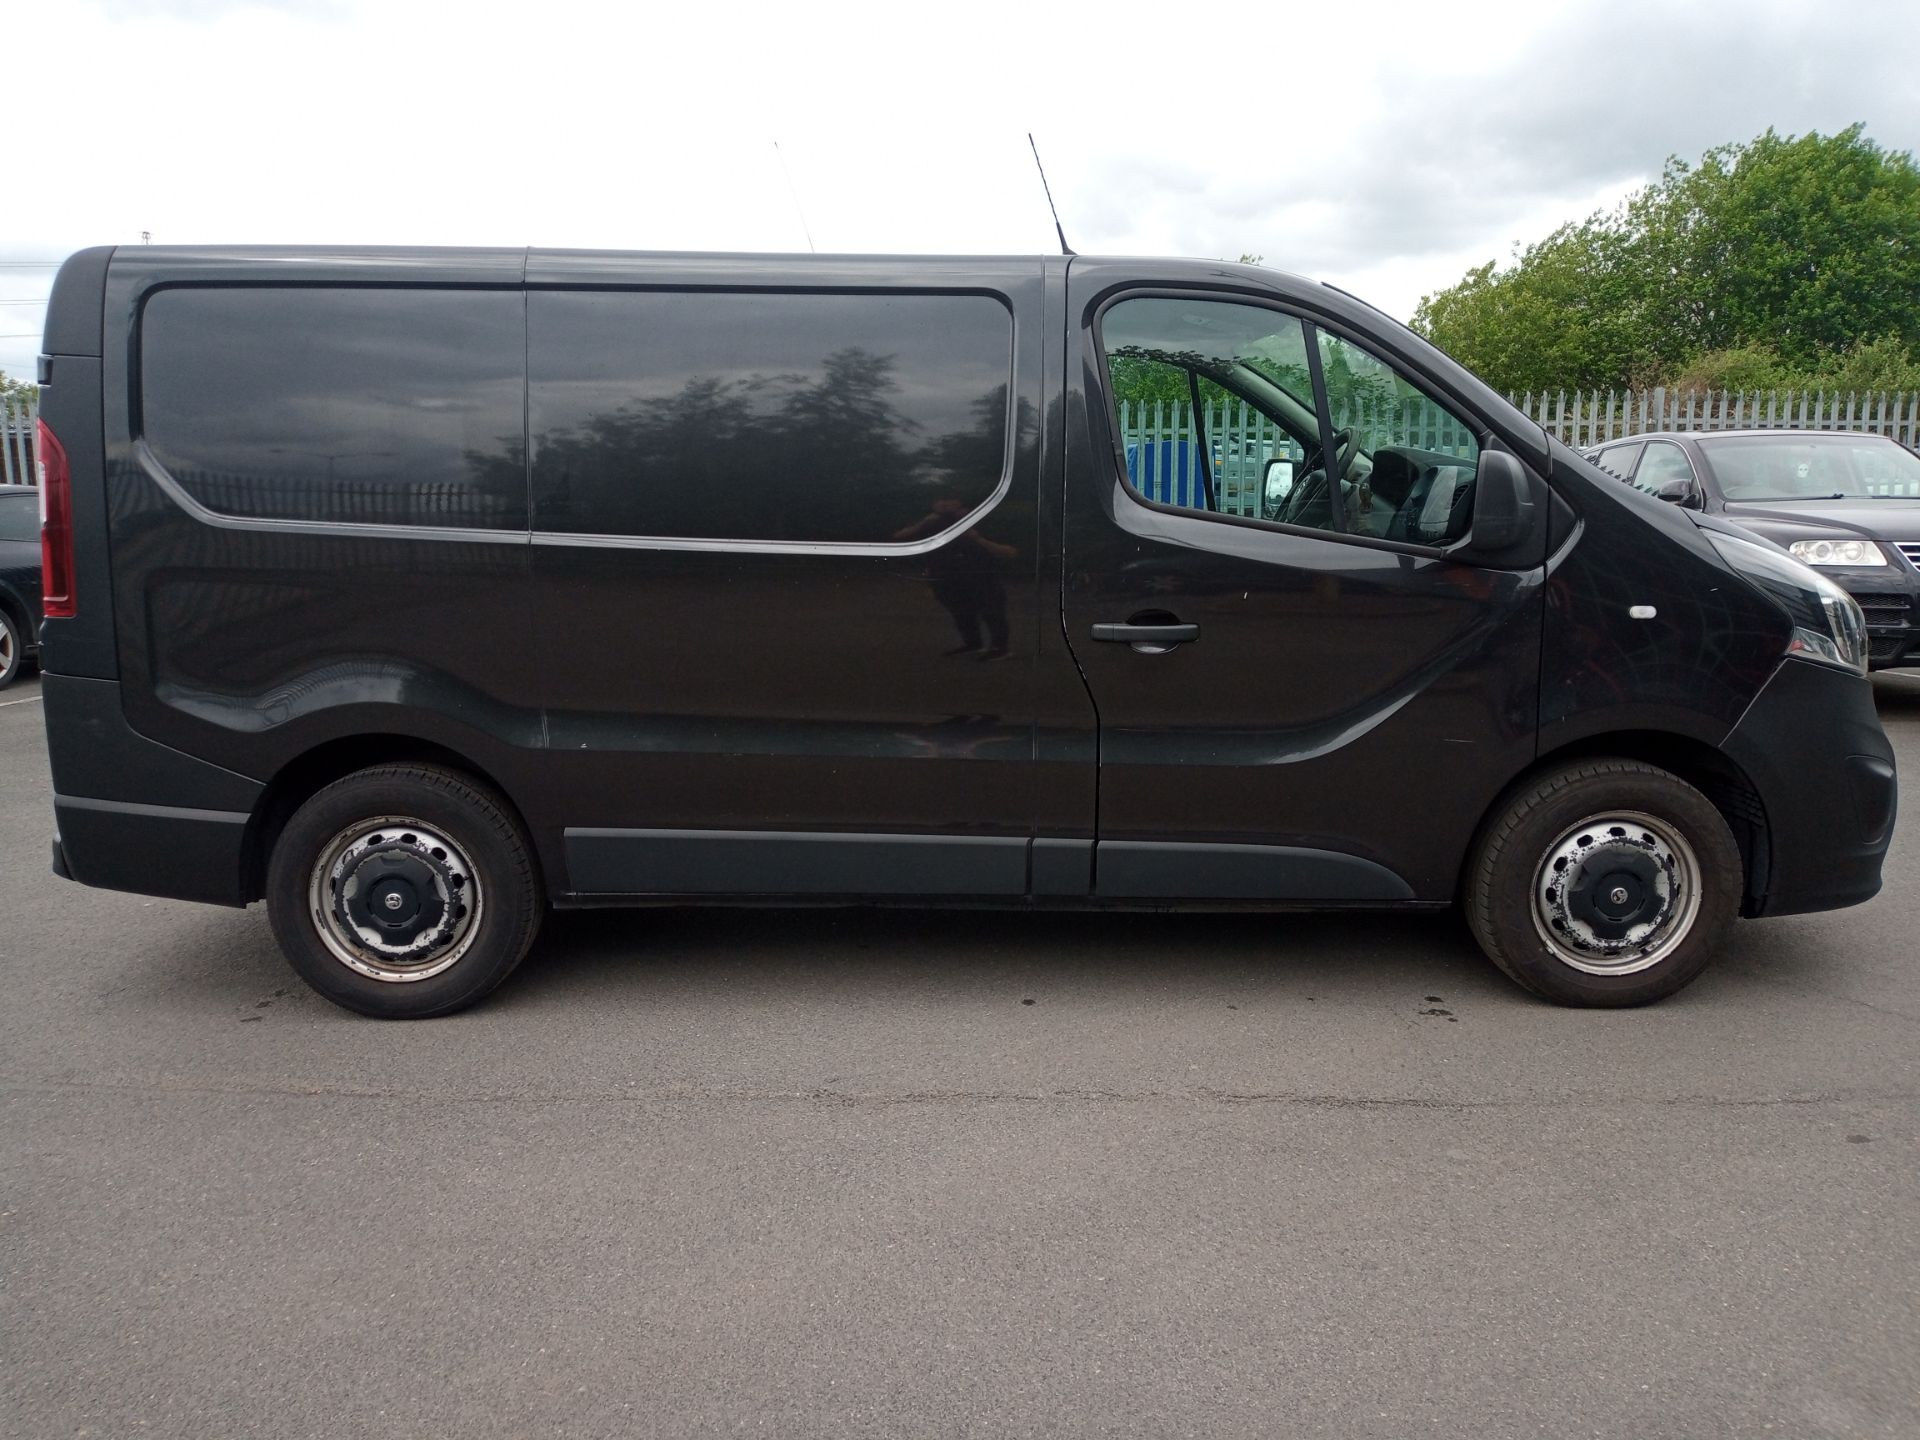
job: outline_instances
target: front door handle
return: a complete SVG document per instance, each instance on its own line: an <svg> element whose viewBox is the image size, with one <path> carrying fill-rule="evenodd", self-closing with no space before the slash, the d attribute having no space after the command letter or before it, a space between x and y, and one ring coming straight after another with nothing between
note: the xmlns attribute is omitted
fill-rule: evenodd
<svg viewBox="0 0 1920 1440"><path fill-rule="evenodd" d="M1197 624L1170 621L1165 623L1124 623L1110 622L1094 623L1091 628L1092 638L1097 641L1127 643L1146 653L1161 653L1181 643L1198 640L1199 628Z"/></svg>

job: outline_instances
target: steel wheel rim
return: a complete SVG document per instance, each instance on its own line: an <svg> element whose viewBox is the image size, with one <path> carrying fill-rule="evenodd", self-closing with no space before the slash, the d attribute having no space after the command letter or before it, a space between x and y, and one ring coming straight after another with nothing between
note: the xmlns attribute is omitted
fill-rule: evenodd
<svg viewBox="0 0 1920 1440"><path fill-rule="evenodd" d="M1603 976L1635 974L1650 969L1671 956L1690 934L1701 907L1701 870L1694 848L1674 824L1643 812L1617 811L1597 814L1567 828L1546 850L1533 876L1531 910L1537 934L1554 958L1584 973Z"/></svg>
<svg viewBox="0 0 1920 1440"><path fill-rule="evenodd" d="M408 816L379 816L356 822L338 832L321 851L309 875L309 913L317 934L333 957L361 976L387 983L415 983L445 972L469 952L480 933L485 898L479 875L466 851L439 829ZM369 916L395 894L412 894L419 908L406 919L426 917L412 935L383 933Z"/></svg>
<svg viewBox="0 0 1920 1440"><path fill-rule="evenodd" d="M15 642L13 629L10 624L0 624L0 674L7 674L13 667L15 656Z"/></svg>

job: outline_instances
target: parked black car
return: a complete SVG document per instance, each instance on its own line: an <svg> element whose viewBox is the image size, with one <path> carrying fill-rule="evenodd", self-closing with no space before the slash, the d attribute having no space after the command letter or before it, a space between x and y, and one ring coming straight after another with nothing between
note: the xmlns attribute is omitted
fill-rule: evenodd
<svg viewBox="0 0 1920 1440"><path fill-rule="evenodd" d="M1752 430L1702 433L1666 432L1616 441L1587 452L1604 469L1659 499L1727 518L1788 549L1796 557L1832 576L1863 608L1870 641L1870 666L1877 669L1920 664L1920 457L1885 436L1842 432Z"/></svg>
<svg viewBox="0 0 1920 1440"><path fill-rule="evenodd" d="M1735 919L1853 905L1875 894L1895 812L1894 761L1867 683L1860 609L1826 577L1730 525L1618 486L1408 329L1327 286L1245 265L1129 259L680 256L574 252L176 249L142 246L71 257L50 297L43 396L47 555L44 700L55 795L55 872L88 884L240 906L261 898L295 968L338 1004L384 1017L444 1014L486 994L525 954L547 906L757 902L1464 910L1484 949L1517 982L1565 1004L1642 1004L1691 981ZM1251 407L1288 442L1263 464L1259 514L1226 513L1207 474L1174 505L1130 477L1116 405L1128 387Z"/></svg>
<svg viewBox="0 0 1920 1440"><path fill-rule="evenodd" d="M12 684L37 653L41 606L41 553L37 490L29 487L0 486L0 690Z"/></svg>

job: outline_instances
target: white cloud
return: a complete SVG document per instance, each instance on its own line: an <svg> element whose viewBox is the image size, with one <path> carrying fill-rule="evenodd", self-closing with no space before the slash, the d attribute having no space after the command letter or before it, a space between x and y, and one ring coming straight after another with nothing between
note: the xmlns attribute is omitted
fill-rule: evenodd
<svg viewBox="0 0 1920 1440"><path fill-rule="evenodd" d="M1269 264L1335 280L1403 317L1424 294L1655 174L1664 157L1776 128L1834 130L1856 119L1893 148L1920 147L1919 10L1864 0L1840 27L1791 0L1690 8L1631 3L1564 10L1501 0L1467 10L1399 2L1354 7L1221 3L1204 7L705 5L338 0L62 0L9 25L11 109L40 136L30 205L8 212L0 261L50 258L88 243L203 242L526 244L645 249L802 250L806 238L771 143L778 138L815 241L821 250L1027 252L1053 249L1053 232L1024 135L1036 130L1071 243L1086 253L1264 254ZM0 299L36 298L47 273L0 265ZM30 372L34 339L0 339L0 369ZM0 334L37 327L36 309L0 305Z"/></svg>

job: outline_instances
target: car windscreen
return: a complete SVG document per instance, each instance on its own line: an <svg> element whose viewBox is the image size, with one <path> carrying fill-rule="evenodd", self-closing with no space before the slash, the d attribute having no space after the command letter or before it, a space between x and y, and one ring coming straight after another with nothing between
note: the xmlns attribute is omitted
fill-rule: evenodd
<svg viewBox="0 0 1920 1440"><path fill-rule="evenodd" d="M1833 497L1920 497L1920 457L1886 439L1783 435L1703 438L1698 442L1711 463L1724 498L1730 501L1806 500Z"/></svg>
<svg viewBox="0 0 1920 1440"><path fill-rule="evenodd" d="M25 494L0 495L0 540L37 543L39 539L39 525L37 493L28 490Z"/></svg>

